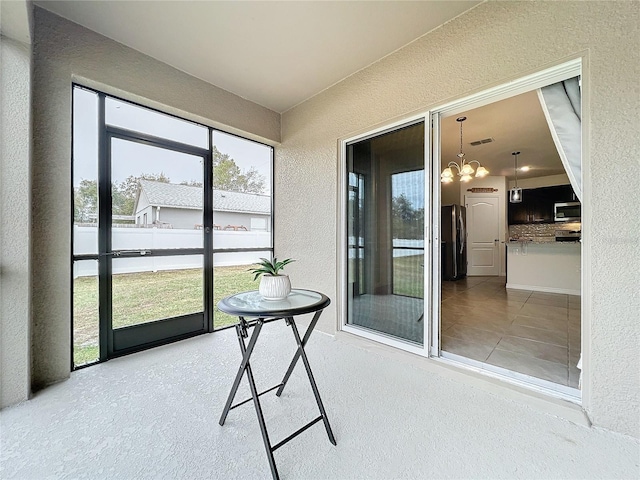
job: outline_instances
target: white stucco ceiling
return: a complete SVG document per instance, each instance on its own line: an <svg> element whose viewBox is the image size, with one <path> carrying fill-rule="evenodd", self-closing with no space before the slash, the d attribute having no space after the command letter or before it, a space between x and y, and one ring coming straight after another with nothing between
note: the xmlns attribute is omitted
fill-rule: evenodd
<svg viewBox="0 0 640 480"><path fill-rule="evenodd" d="M37 0L35 4L212 84L278 112L285 111L477 5L480 1L250 1L53 1Z"/></svg>

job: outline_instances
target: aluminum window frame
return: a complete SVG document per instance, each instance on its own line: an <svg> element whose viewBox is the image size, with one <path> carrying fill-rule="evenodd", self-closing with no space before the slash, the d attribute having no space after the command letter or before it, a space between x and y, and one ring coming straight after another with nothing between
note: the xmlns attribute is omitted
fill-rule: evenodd
<svg viewBox="0 0 640 480"><path fill-rule="evenodd" d="M195 249L175 249L167 252L153 251L156 256L203 254L204 287L203 298L206 333L227 329L234 325L215 328L214 321L214 272L213 257L217 253L268 252L273 259L275 247L275 150L274 146L198 122L134 101L104 92L76 81L72 81L71 86L71 179L72 190L75 181L74 162L74 105L76 88L98 95L98 199L101 195L101 189L110 189L111 185L99 185L110 178L110 172L102 171L110 167L107 160L110 139L117 138L205 157L203 185L204 196L203 209L210 207L213 214L213 133L218 132L267 147L269 151L270 177L269 181L271 206L269 230L270 236L270 247L220 248L213 248L213 216L209 219L203 219L205 229L209 223L209 233L203 233L203 247ZM105 115L105 102L108 97L123 102L154 112L206 128L208 136L208 149L106 124ZM74 289L73 266L76 261L93 260L98 262L98 278L104 277L106 273L102 271L107 263L101 260L101 242L103 251L110 243L110 228L99 228L98 252L94 254L74 254L74 198L73 190L70 199L70 273L70 366L72 371L88 367L108 360L110 351L108 331L103 325L111 317L110 307L99 306L99 357L97 361L75 366L74 358ZM99 225L106 225L106 212L111 209L111 204L98 208ZM151 348L188 337L181 336L150 344ZM109 282L99 282L99 289L110 288ZM125 353L133 353L141 348ZM206 263L210 257L210 266Z"/></svg>

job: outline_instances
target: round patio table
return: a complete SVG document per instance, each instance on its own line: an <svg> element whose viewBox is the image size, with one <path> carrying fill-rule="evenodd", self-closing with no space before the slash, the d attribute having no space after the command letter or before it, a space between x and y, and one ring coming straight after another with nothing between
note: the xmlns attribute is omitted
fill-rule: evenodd
<svg viewBox="0 0 640 480"><path fill-rule="evenodd" d="M285 299L274 301L265 300L257 291L239 293L222 299L218 304L218 310L231 315L238 316L239 320L235 327L242 355L242 359L219 422L223 426L230 410L253 400L273 479L279 479L273 452L280 447L322 419L331 444L337 445L304 349L314 328L318 321L322 312L330 303L330 299L324 294L310 290L294 289ZM320 415L283 440L272 446L268 434L259 399L261 395L277 389L276 396L281 395L297 363L301 357L313 391ZM291 328L298 347L281 383L258 394L251 368L250 359L261 330L264 324L283 319ZM241 380L246 371L252 397L234 405L233 402ZM295 322L295 316L315 313L302 339ZM245 344L250 328L254 328L250 338Z"/></svg>

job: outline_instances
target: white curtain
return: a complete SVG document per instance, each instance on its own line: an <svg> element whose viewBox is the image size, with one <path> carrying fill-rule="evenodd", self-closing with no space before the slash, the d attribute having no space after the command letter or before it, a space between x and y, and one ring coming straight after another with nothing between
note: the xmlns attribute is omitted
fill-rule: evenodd
<svg viewBox="0 0 640 480"><path fill-rule="evenodd" d="M581 149L581 94L578 76L565 81L553 84L538 90L538 96L558 152L573 189L578 199L582 201Z"/></svg>

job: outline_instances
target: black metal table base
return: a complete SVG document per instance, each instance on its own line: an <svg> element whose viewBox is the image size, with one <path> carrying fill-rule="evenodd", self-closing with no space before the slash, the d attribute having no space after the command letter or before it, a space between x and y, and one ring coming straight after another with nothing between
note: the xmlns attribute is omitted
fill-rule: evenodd
<svg viewBox="0 0 640 480"><path fill-rule="evenodd" d="M279 476L274 457L273 452L315 424L322 420L331 444L337 445L313 375L304 348L322 312L322 310L316 312L302 339L293 317L269 318L259 318L248 321L243 317L239 317L240 322L235 326L240 347L243 357L219 422L221 426L225 423L229 411L253 400L264 444L273 478L277 480ZM260 396L277 389L276 395L280 397L297 363L301 357L313 391L320 415L275 445L271 444L259 399ZM250 358L263 325L269 322L281 319L285 318L286 324L291 327L298 347L281 383L260 393L257 391L250 363ZM251 397L236 404L232 404L241 380L246 371L251 393ZM245 344L249 328L254 328L249 343Z"/></svg>

